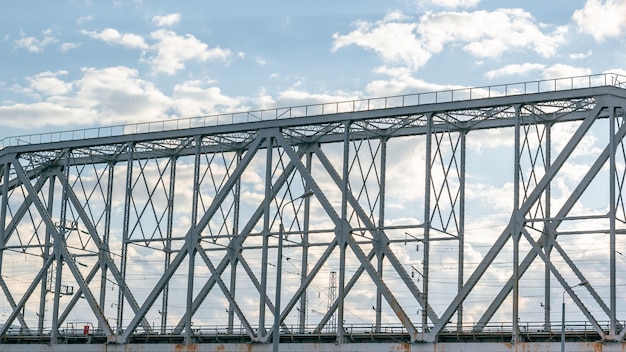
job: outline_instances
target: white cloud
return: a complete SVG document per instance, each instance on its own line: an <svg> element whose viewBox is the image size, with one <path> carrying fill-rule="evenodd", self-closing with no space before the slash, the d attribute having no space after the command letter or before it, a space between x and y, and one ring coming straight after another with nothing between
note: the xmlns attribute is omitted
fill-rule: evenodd
<svg viewBox="0 0 626 352"><path fill-rule="evenodd" d="M107 28L100 32L81 30L80 34L83 34L95 39L101 40L109 44L118 45L133 49L147 49L148 47L143 37L139 35L130 33L121 34L117 29Z"/></svg>
<svg viewBox="0 0 626 352"><path fill-rule="evenodd" d="M74 49L80 46L82 44L80 43L73 43L67 42L69 43L63 43L60 45L60 49L62 52L66 52Z"/></svg>
<svg viewBox="0 0 626 352"><path fill-rule="evenodd" d="M430 0L430 2L434 5L449 8L454 8L467 7L465 8L473 7L477 6L480 2L482 0Z"/></svg>
<svg viewBox="0 0 626 352"><path fill-rule="evenodd" d="M457 44L462 46L466 51L475 56L482 58L497 57L506 52L517 50L530 50L544 57L551 57L555 55L559 45L565 41L566 27L558 27L551 33L546 33L542 31L543 26L536 24L531 14L521 9L500 9L493 11L457 12L430 13L420 17L419 32L429 50L434 53L440 52L446 44Z"/></svg>
<svg viewBox="0 0 626 352"><path fill-rule="evenodd" d="M221 113L227 111L232 111L236 110L241 111L246 110L241 99L233 98L223 95L219 87L215 87L203 88L201 81L188 81L175 85L173 93L173 106L178 115L182 117L190 117L207 115Z"/></svg>
<svg viewBox="0 0 626 352"><path fill-rule="evenodd" d="M583 8L574 12L572 17L578 28L582 32L591 34L596 41L601 41L608 37L617 37L623 35L623 31L626 30L626 0L608 0L604 1L596 0L587 0Z"/></svg>
<svg viewBox="0 0 626 352"><path fill-rule="evenodd" d="M407 69L393 69L381 68L376 71L392 76L389 79L375 80L368 83L365 89L367 96L374 97L390 96L394 95L407 94L422 92L431 92L464 88L463 86L455 85L444 85L429 83L421 79L413 77Z"/></svg>
<svg viewBox="0 0 626 352"><path fill-rule="evenodd" d="M172 105L172 99L164 95L150 82L140 79L137 71L126 67L111 67L103 69L87 68L82 69L82 76L74 81L63 81L60 77L66 75L66 71L54 72L44 72L28 78L28 87L21 88L25 92L36 95L42 101L30 104L19 103L0 107L0 124L20 128L41 128L47 126L65 126L65 129L85 126L112 125L157 120L166 116Z"/></svg>
<svg viewBox="0 0 626 352"><path fill-rule="evenodd" d="M557 27L549 33L545 32L546 25L537 24L531 14L521 9L500 9L493 11L427 13L415 21L399 12L392 12L382 20L375 22L359 21L355 23L356 29L345 35L334 33L332 51L351 45L356 45L375 52L382 57L387 65L402 65L415 71L424 66L432 56L442 51L448 46L461 46L465 51L478 58L494 58L511 51L532 51L546 58L555 56L559 45L565 42L566 27Z"/></svg>
<svg viewBox="0 0 626 352"><path fill-rule="evenodd" d="M151 33L150 37L158 42L151 48L157 51L156 56L148 60L153 66L153 70L158 73L173 74L185 68L184 61L195 60L203 62L207 61L211 59L226 60L231 56L231 51L219 48L209 48L207 44L203 43L194 36L190 34L184 36L180 36L171 31L161 29Z"/></svg>
<svg viewBox="0 0 626 352"><path fill-rule="evenodd" d="M615 69L610 69L603 72L604 73L611 73L620 75L625 76L626 76L626 69L622 68L613 68Z"/></svg>
<svg viewBox="0 0 626 352"><path fill-rule="evenodd" d="M30 86L33 90L47 96L50 95L63 95L67 94L72 91L72 83L63 81L57 77L60 76L67 75L68 71L60 71L58 72L45 72L41 73L29 78Z"/></svg>
<svg viewBox="0 0 626 352"><path fill-rule="evenodd" d="M31 36L27 36L22 32L19 39L15 41L15 49L24 49L32 53L39 53L43 52L46 46L57 41L57 39L52 35L52 31L49 29L45 29L47 30L42 31L42 37L41 39Z"/></svg>
<svg viewBox="0 0 626 352"><path fill-rule="evenodd" d="M578 67L562 64L556 64L546 68L543 72L543 77L546 79L552 79L556 78L569 77L590 75L594 72L587 68Z"/></svg>
<svg viewBox="0 0 626 352"><path fill-rule="evenodd" d="M83 17L79 17L76 22L78 23L76 24L83 24L91 21L95 17L91 16L81 16Z"/></svg>
<svg viewBox="0 0 626 352"><path fill-rule="evenodd" d="M143 36L131 33L121 33L115 29L107 28L99 32L95 31L81 31L81 33L94 39L101 40L109 44L122 46L133 49L142 49L146 55L142 59L152 65L152 71L156 73L162 73L171 75L185 68L185 61L196 60L202 62L214 59L226 61L231 56L231 52L227 49L215 48L211 48L191 34L181 36L172 31L164 29L159 29L151 33L149 38L155 42L152 44L148 44ZM172 15L162 17L159 23L172 23L171 17Z"/></svg>
<svg viewBox="0 0 626 352"><path fill-rule="evenodd" d="M504 76L517 75L523 76L533 71L542 71L546 66L542 64L525 63L523 64L512 64L504 66L504 67L488 71L485 75L490 79L492 79Z"/></svg>
<svg viewBox="0 0 626 352"><path fill-rule="evenodd" d="M425 48L419 39L416 34L417 24L412 22L405 22L406 18L399 12L392 12L382 20L372 23L365 21L360 21L356 22L356 29L346 35L334 34L332 50L335 51L343 47L351 45L357 45L369 50L373 51L382 56L385 61L392 64L401 64L406 65L413 69L417 69L423 66L430 58L432 53Z"/></svg>
<svg viewBox="0 0 626 352"><path fill-rule="evenodd" d="M301 90L297 90L293 88L280 92L276 100L277 106L281 107L298 106L315 104L328 103L358 99L355 95L351 95L346 93L338 92L330 94L328 93L312 93Z"/></svg>
<svg viewBox="0 0 626 352"><path fill-rule="evenodd" d="M577 53L571 54L570 53L569 58L574 60L583 59L591 56L592 54L592 50L590 49L585 53Z"/></svg>
<svg viewBox="0 0 626 352"><path fill-rule="evenodd" d="M215 82L210 81L186 81L176 85L171 96L167 96L152 83L141 78L137 70L122 66L101 69L91 68L82 68L80 77L75 80L64 80L68 75L67 71L50 72L46 71L27 78L26 85L12 87L14 91L31 97L37 101L33 103L14 103L0 106L0 125L21 128L37 129L49 126L55 126L65 129L74 129L83 126L102 126L135 123L182 117L190 117L223 113L229 111L247 111L252 109L244 104L250 99L224 95L218 86L204 87Z"/></svg>
<svg viewBox="0 0 626 352"><path fill-rule="evenodd" d="M165 116L171 105L171 99L158 90L153 83L140 79L137 71L123 66L102 69L88 68L82 69L83 76L74 84L79 88L75 96L53 98L49 99L62 105L81 106L98 112L98 124L114 124L156 120Z"/></svg>
<svg viewBox="0 0 626 352"><path fill-rule="evenodd" d="M467 148L477 155L489 150L506 150L506 148L512 148L514 144L514 140L511 136L510 132L505 129L486 129L484 130L472 132L472 138L467 138Z"/></svg>
<svg viewBox="0 0 626 352"><path fill-rule="evenodd" d="M171 14L164 16L154 16L152 19L152 23L159 27L170 27L180 22L180 14L176 13L172 14Z"/></svg>
<svg viewBox="0 0 626 352"><path fill-rule="evenodd" d="M4 105L0 106L0 120L2 125L14 128L40 128L46 126L80 126L97 120L97 115L95 111L91 111L78 107L69 107L47 102L39 102L32 104L24 104Z"/></svg>
<svg viewBox="0 0 626 352"><path fill-rule="evenodd" d="M526 63L522 64L512 64L489 71L484 75L490 79L515 75L518 76L528 76L535 72L540 79L551 79L567 77L583 76L592 74L591 70L586 68L573 66L562 64L555 64L551 66L535 63ZM531 79L535 79L538 77L534 77Z"/></svg>
<svg viewBox="0 0 626 352"><path fill-rule="evenodd" d="M273 97L272 96L267 94L265 89L261 88L259 92L259 94L255 99L255 106L259 109L263 110L273 108L275 108L277 105Z"/></svg>

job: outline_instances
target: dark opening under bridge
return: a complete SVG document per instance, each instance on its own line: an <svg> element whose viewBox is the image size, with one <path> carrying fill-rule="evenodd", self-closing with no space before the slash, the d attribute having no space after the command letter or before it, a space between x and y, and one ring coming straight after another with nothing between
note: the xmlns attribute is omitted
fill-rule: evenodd
<svg viewBox="0 0 626 352"><path fill-rule="evenodd" d="M563 332L569 350L622 350L626 315L626 256L624 186L626 175L626 77L614 74L597 75L305 106L6 138L0 153L0 340L4 351L61 350L253 350L378 351L382 350L459 351L559 350Z"/></svg>

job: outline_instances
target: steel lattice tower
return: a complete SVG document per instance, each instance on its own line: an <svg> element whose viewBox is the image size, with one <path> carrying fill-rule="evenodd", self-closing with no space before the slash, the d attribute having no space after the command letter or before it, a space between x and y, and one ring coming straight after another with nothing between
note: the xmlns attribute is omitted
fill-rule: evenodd
<svg viewBox="0 0 626 352"><path fill-rule="evenodd" d="M331 310L337 298L337 279L335 271L331 271L329 276L328 293L328 301L327 310ZM330 319L328 323L328 330L332 332L336 330L337 325L336 322L336 318L334 314Z"/></svg>

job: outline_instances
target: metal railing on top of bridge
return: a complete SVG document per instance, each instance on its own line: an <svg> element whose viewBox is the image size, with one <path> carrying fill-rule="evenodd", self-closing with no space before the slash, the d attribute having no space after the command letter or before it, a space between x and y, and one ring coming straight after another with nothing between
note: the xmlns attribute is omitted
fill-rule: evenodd
<svg viewBox="0 0 626 352"><path fill-rule="evenodd" d="M541 80L477 87L462 88L420 93L374 98L361 99L260 110L219 114L195 117L163 120L130 124L99 127L7 137L0 141L0 149L13 146L58 142L144 133L186 129L222 125L245 123L268 120L314 116L366 111L380 109L471 100L525 94L541 93L564 90L609 86L626 88L626 76L613 73L600 74Z"/></svg>

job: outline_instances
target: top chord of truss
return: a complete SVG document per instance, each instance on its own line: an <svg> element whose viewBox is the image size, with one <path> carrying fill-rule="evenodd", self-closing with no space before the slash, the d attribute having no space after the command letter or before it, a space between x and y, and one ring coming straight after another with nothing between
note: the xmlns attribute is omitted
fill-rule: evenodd
<svg viewBox="0 0 626 352"><path fill-rule="evenodd" d="M227 113L187 118L165 120L54 132L7 137L0 141L0 148L24 145L49 143L157 132L223 125L227 125L281 119L359 112L422 105L456 102L500 97L504 97L608 86L626 88L626 76L612 73L600 74L541 80L477 87L462 88L412 94L307 105L242 112Z"/></svg>

